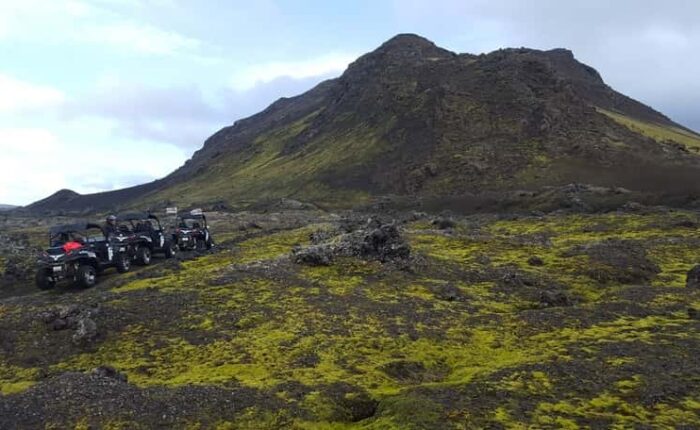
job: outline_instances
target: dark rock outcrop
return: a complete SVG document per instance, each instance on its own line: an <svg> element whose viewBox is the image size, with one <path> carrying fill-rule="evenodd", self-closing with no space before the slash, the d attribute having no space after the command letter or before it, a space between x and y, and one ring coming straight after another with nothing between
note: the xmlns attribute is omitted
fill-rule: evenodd
<svg viewBox="0 0 700 430"><path fill-rule="evenodd" d="M586 269L589 276L600 282L617 282L625 284L642 283L649 282L660 270L659 266L649 259L643 246L635 242L616 239L609 239L595 244L571 249L566 255L570 256L584 254L588 256L591 262L590 266Z"/></svg>
<svg viewBox="0 0 700 430"><path fill-rule="evenodd" d="M564 292L560 291L543 291L540 295L540 304L544 307L561 307L572 306L573 304L572 300L569 295Z"/></svg>
<svg viewBox="0 0 700 430"><path fill-rule="evenodd" d="M292 254L293 261L298 264L302 264L312 266L327 266L331 264L333 260L333 250L330 246L318 245L303 248L300 247L293 249Z"/></svg>
<svg viewBox="0 0 700 430"><path fill-rule="evenodd" d="M691 269L688 272L686 276L686 287L691 288L696 288L696 289L700 288L700 265L696 265Z"/></svg>

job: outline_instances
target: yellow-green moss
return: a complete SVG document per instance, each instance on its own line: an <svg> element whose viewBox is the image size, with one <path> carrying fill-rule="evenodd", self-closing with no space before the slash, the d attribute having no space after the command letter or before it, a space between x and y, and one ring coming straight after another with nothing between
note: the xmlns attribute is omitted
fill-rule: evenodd
<svg viewBox="0 0 700 430"><path fill-rule="evenodd" d="M676 226L675 221L691 217L688 213L657 215L577 215L482 222L480 228L458 229L451 234L414 227L406 234L415 254L427 258L415 273L354 258L339 258L328 268L283 264L284 274L252 270L246 264L286 257L295 244L308 244L311 231L327 227L322 224L250 238L233 249L182 263L181 271L159 271L154 278L125 277L129 282L111 291L110 307L132 309L143 304L131 301L148 294L183 295L188 300L165 325L150 319L111 330L89 351L66 357L50 366L49 371L88 370L100 365L113 365L138 386L203 384L226 386L233 382L262 390L274 390L283 382L294 382L311 388L311 394L300 399L292 393L277 393L277 400L291 402L318 417L314 423L252 407L233 422L217 422L219 428L285 427L336 429L403 429L422 422L427 428L446 421L468 429L473 417L510 428L577 428L592 416L624 428L646 421L661 427L696 422L700 399L691 396L654 407L643 407L633 398L651 376L637 370L631 377L627 367L643 367L644 361L621 348L620 357L602 354L612 344L644 343L656 346L694 340L698 336L684 309L689 306L700 308L700 299L686 289L655 287L684 285L684 273L698 256L688 243L677 239L700 238L694 230ZM589 261L586 256L566 256L571 247L612 238L644 241L649 257L663 270L648 288L661 292L647 302L652 313L643 318L595 313L599 305L621 297L639 287L597 283L584 274ZM567 315L563 309L537 309L531 299L505 289L496 279L471 283L461 270L486 273L488 269L508 266L567 288L583 300L570 320L560 321L558 315ZM446 411L415 391L464 389L472 384L484 384L501 395L526 396L542 403L527 417L506 401L495 401L477 417L470 416L471 411ZM353 424L331 422L333 414L320 386L342 382L365 390L382 403L374 418ZM583 356L600 363L611 372L627 372L587 398L556 379L548 364L572 365ZM21 390L39 378L35 370L3 365L0 369L0 389L4 394ZM391 374L387 366L399 362L417 363L417 374L404 378ZM436 293L447 286L458 289L460 301L439 300ZM531 266L527 260L534 254L544 260L544 266ZM0 307L0 319L10 318L8 306ZM527 318L541 311L545 323Z"/></svg>
<svg viewBox="0 0 700 430"><path fill-rule="evenodd" d="M689 131L674 127L642 121L619 113L598 108L598 111L606 115L621 124L636 132L661 142L672 141L683 144L690 148L696 149L700 149L700 136Z"/></svg>
<svg viewBox="0 0 700 430"><path fill-rule="evenodd" d="M641 425L649 425L662 428L671 428L683 425L688 426L695 426L700 424L700 416L693 411L661 403L648 408L639 404L631 403L616 395L605 392L588 400L580 399L570 401L566 400L553 403L545 402L539 404L532 419L535 424L551 426L557 424L558 420L565 419L573 423L578 418L595 418L609 421L612 428L631 428Z"/></svg>
<svg viewBox="0 0 700 430"><path fill-rule="evenodd" d="M39 375L39 369L35 368L27 368L10 365L1 361L0 362L0 394L6 395L23 391L34 385Z"/></svg>
<svg viewBox="0 0 700 430"><path fill-rule="evenodd" d="M377 273L380 268L380 263L376 262L368 262L351 258L340 258L335 261L333 265L329 266L313 267L304 267L298 272L301 278L326 286L332 294L343 295L350 293L357 287L361 285L365 282L365 277Z"/></svg>
<svg viewBox="0 0 700 430"><path fill-rule="evenodd" d="M238 264L244 264L256 261L273 259L284 256L289 255L293 246L308 244L310 233L326 225L321 224L319 225L313 225L293 230L275 233L259 238L250 239L240 243L238 246L238 251L234 258L234 262Z"/></svg>
<svg viewBox="0 0 700 430"><path fill-rule="evenodd" d="M551 391L552 387L552 383L546 373L539 371L534 371L530 372L517 372L509 375L501 382L500 386L510 391L518 392L528 394L545 394Z"/></svg>

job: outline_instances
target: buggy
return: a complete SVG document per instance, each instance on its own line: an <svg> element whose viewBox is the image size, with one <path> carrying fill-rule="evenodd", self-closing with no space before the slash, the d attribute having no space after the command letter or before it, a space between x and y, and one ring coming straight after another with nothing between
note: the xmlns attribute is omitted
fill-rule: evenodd
<svg viewBox="0 0 700 430"><path fill-rule="evenodd" d="M117 221L119 225L119 234L128 238L128 250L131 257L138 263L142 265L149 265L154 254L160 253L166 258L171 258L176 254L177 250L175 239L173 235L165 232L157 216L146 212L134 212L122 214L117 216Z"/></svg>
<svg viewBox="0 0 700 430"><path fill-rule="evenodd" d="M210 249L213 245L213 240L209 231L206 217L201 210L194 210L192 211L179 213L177 217L177 225L175 233L180 250L186 250L199 249L197 250Z"/></svg>
<svg viewBox="0 0 700 430"><path fill-rule="evenodd" d="M49 231L49 248L38 257L37 263L36 284L38 288L46 290L55 287L59 282L68 281L86 288L94 286L97 281L97 275L107 268L115 266L118 272L123 273L130 270L130 260L126 243L116 237L108 238L101 226L87 222L54 226Z"/></svg>

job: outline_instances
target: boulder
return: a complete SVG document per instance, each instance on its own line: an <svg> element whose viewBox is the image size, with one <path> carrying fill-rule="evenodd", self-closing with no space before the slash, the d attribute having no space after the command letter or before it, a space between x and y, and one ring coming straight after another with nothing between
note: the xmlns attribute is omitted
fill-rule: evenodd
<svg viewBox="0 0 700 430"><path fill-rule="evenodd" d="M452 284L446 284L433 287L433 293L437 299L448 301L460 301L464 299L464 296L462 292L459 288Z"/></svg>
<svg viewBox="0 0 700 430"><path fill-rule="evenodd" d="M560 291L542 291L540 295L540 304L544 307L563 307L572 306L573 304L572 300L569 295L564 292Z"/></svg>
<svg viewBox="0 0 700 430"><path fill-rule="evenodd" d="M531 266L539 267L544 265L544 261L539 257L535 256L533 256L528 259L527 263Z"/></svg>
<svg viewBox="0 0 700 430"><path fill-rule="evenodd" d="M636 242L617 239L610 239L589 245L575 247L568 251L564 256L582 255L588 255L590 263L585 272L588 276L602 283L611 282L626 284L641 284L649 282L660 270L659 266L648 258L645 248L640 244Z"/></svg>
<svg viewBox="0 0 700 430"><path fill-rule="evenodd" d="M432 221L432 224L437 228L443 230L454 228L456 224L451 218L447 217L439 217Z"/></svg>
<svg viewBox="0 0 700 430"><path fill-rule="evenodd" d="M691 269L687 272L686 279L686 288L700 288L700 265L696 265Z"/></svg>
<svg viewBox="0 0 700 430"><path fill-rule="evenodd" d="M93 369L91 373L96 376L103 378L109 378L126 383L128 380L128 376L124 374L119 372L111 366L100 366Z"/></svg>
<svg viewBox="0 0 700 430"><path fill-rule="evenodd" d="M410 247L402 238L396 225L392 224L386 224L372 230L366 234L360 247L360 256L367 258L375 258L383 262L394 260L407 259L410 255Z"/></svg>
<svg viewBox="0 0 700 430"><path fill-rule="evenodd" d="M295 263L312 266L329 266L333 261L333 250L330 246L324 245L314 245L307 247L297 247L292 250L292 258Z"/></svg>
<svg viewBox="0 0 700 430"><path fill-rule="evenodd" d="M72 340L75 345L85 345L90 343L94 341L98 334L97 324L91 318L87 317L83 317L78 320L75 331L72 337Z"/></svg>
<svg viewBox="0 0 700 430"><path fill-rule="evenodd" d="M308 236L312 244L317 245L328 241L333 238L334 235L333 232L326 230L318 230L313 232Z"/></svg>

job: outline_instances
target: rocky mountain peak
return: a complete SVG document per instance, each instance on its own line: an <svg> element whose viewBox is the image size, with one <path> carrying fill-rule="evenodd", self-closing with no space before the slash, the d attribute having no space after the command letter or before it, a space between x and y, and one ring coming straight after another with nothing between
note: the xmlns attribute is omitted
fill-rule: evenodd
<svg viewBox="0 0 700 430"><path fill-rule="evenodd" d="M52 197L65 199L72 198L79 196L80 194L72 190L68 189L61 189L52 196Z"/></svg>
<svg viewBox="0 0 700 430"><path fill-rule="evenodd" d="M363 75L369 71L380 69L388 69L410 65L414 66L426 63L453 58L457 56L457 54L437 46L432 42L420 36L412 34L400 34L390 39L375 50L359 58L349 66L343 77L347 77L356 74Z"/></svg>
<svg viewBox="0 0 700 430"><path fill-rule="evenodd" d="M431 41L423 37L413 34L399 34L384 43L373 52L376 53L420 57L450 57L454 55L453 53L437 46Z"/></svg>

